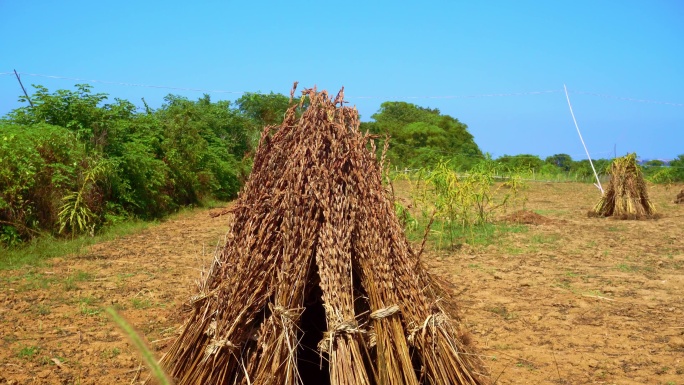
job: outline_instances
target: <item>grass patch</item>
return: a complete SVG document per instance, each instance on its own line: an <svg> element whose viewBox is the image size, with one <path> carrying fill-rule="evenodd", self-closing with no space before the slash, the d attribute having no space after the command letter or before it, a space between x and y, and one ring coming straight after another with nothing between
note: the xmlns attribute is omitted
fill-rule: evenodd
<svg viewBox="0 0 684 385"><path fill-rule="evenodd" d="M669 372L671 368L666 366L664 366L657 369L656 368L655 374L660 375L662 375L668 373L668 370Z"/></svg>
<svg viewBox="0 0 684 385"><path fill-rule="evenodd" d="M537 210L533 210L534 213L541 215L561 215L566 214L569 212L567 210L563 210L545 209L541 209Z"/></svg>
<svg viewBox="0 0 684 385"><path fill-rule="evenodd" d="M590 291L583 292L582 295L585 295L597 297L608 297L608 295L607 295L600 290L588 290Z"/></svg>
<svg viewBox="0 0 684 385"><path fill-rule="evenodd" d="M95 307L96 298L88 296L89 297L82 297L78 298L77 302L79 306L79 313L84 316L94 316L100 314L102 311L102 309L96 306Z"/></svg>
<svg viewBox="0 0 684 385"><path fill-rule="evenodd" d="M92 274L82 271L77 271L76 273L72 274L65 279L64 284L64 288L67 292L79 289L77 283L92 280Z"/></svg>
<svg viewBox="0 0 684 385"><path fill-rule="evenodd" d="M152 302L148 299L132 298L131 300L131 304L134 309L145 309L149 308L153 306Z"/></svg>
<svg viewBox="0 0 684 385"><path fill-rule="evenodd" d="M630 265L625 263L622 263L616 266L616 267L619 271L624 272L635 272L639 270L639 268L638 267L634 265Z"/></svg>
<svg viewBox="0 0 684 385"><path fill-rule="evenodd" d="M542 244L549 244L557 242L560 238L560 235L556 234L534 234L530 239L531 243Z"/></svg>
<svg viewBox="0 0 684 385"><path fill-rule="evenodd" d="M478 264L468 264L468 268L472 270L479 271L490 275L493 276L497 273L497 269L490 267L484 267Z"/></svg>
<svg viewBox="0 0 684 385"><path fill-rule="evenodd" d="M471 227L460 234L462 238L467 244L486 246L494 244L502 244L503 238L507 233L525 233L529 230L527 226L518 224L511 224L501 223L491 224L491 223Z"/></svg>
<svg viewBox="0 0 684 385"><path fill-rule="evenodd" d="M30 270L20 276L10 277L0 280L0 282L6 283L8 287L13 287L17 293L40 289L44 289L48 288L55 278L50 277L32 270Z"/></svg>
<svg viewBox="0 0 684 385"><path fill-rule="evenodd" d="M528 361L520 361L516 363L516 366L520 368L525 368L531 371L533 371L537 369L535 365L532 363Z"/></svg>
<svg viewBox="0 0 684 385"><path fill-rule="evenodd" d="M118 356L121 352L119 348L113 348L111 349L107 349L101 352L100 356L105 359L112 359Z"/></svg>
<svg viewBox="0 0 684 385"><path fill-rule="evenodd" d="M501 222L493 223L474 224L469 226L451 225L448 222L435 219L432 224L428 236L428 243L439 250L453 249L457 249L463 244L469 244L475 246L487 246L493 244L501 245L503 242L501 238L506 234L511 233L528 233L529 227L523 224L513 224ZM424 219L415 220L415 225L405 227L405 234L411 243L421 243L423 239L428 221Z"/></svg>
<svg viewBox="0 0 684 385"><path fill-rule="evenodd" d="M491 308L487 309L487 310L500 316L505 320L512 320L517 318L518 316L517 314L513 312L509 312L504 306L499 306Z"/></svg>
<svg viewBox="0 0 684 385"><path fill-rule="evenodd" d="M29 360L31 359L39 353L40 349L39 347L35 346L25 346L21 347L17 354L17 355L20 359L24 359Z"/></svg>
<svg viewBox="0 0 684 385"><path fill-rule="evenodd" d="M570 291L571 292L575 294L576 290L573 286L572 288L572 283L570 279L566 278L562 278L564 279L559 280L554 286Z"/></svg>
<svg viewBox="0 0 684 385"><path fill-rule="evenodd" d="M95 316L101 313L102 309L94 307L89 306L84 304L80 304L80 314L87 317L91 316Z"/></svg>
<svg viewBox="0 0 684 385"><path fill-rule="evenodd" d="M507 246L505 250L506 253L512 255L519 255L524 254L526 250L524 249L513 246Z"/></svg>
<svg viewBox="0 0 684 385"><path fill-rule="evenodd" d="M42 266L47 259L73 254L78 255L82 254L86 248L94 244L111 240L140 231L149 227L154 222L132 221L126 221L107 228L100 234L93 236L85 235L71 239L58 239L48 235L42 236L20 246L8 249L0 248L0 270L9 270L21 268L27 266Z"/></svg>
<svg viewBox="0 0 684 385"><path fill-rule="evenodd" d="M88 306L93 305L96 301L97 300L93 297L89 296L87 297L82 297L78 298L78 303L82 305L86 305Z"/></svg>
<svg viewBox="0 0 684 385"><path fill-rule="evenodd" d="M44 304L38 304L31 306L31 310L36 314L42 316L47 315L51 313L51 308L48 306Z"/></svg>

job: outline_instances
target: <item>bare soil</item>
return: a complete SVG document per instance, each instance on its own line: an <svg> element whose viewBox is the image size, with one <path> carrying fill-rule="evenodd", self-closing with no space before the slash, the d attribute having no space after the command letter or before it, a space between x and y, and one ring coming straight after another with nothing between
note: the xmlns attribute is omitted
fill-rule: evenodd
<svg viewBox="0 0 684 385"><path fill-rule="evenodd" d="M656 220L630 221L586 217L600 197L593 185L570 183L534 183L525 193L529 196L524 208L516 208L500 219L517 222L487 244L465 245L456 251L428 250L426 258L431 271L451 282L464 320L496 384L684 384L684 235L684 206L675 204L671 198L683 187L653 186L648 192L662 217ZM183 318L182 305L194 292L194 283L203 267L210 263L215 247L223 243L230 216L211 217L208 209L186 212L142 232L88 248L77 255L49 260L42 266L0 272L0 384L96 384L137 383L149 375L137 351L102 309L112 306L135 327L160 357L179 331Z"/></svg>

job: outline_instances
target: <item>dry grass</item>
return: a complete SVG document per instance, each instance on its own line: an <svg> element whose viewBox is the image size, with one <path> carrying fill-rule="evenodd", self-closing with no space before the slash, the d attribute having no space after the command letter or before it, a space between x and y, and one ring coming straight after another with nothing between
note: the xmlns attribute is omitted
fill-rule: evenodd
<svg viewBox="0 0 684 385"><path fill-rule="evenodd" d="M378 162L372 136L360 133L357 110L344 106L342 90L333 101L325 91L303 90L302 101L307 95L310 104L304 112L299 104L289 110L281 127L267 127L262 134L252 173L231 212L234 217L225 247L216 255L214 263L199 284L199 292L192 300L182 333L161 361L163 365L178 384L479 384L488 383L478 356L473 353L457 318L440 300L440 290L406 240L382 181L382 162Z"/></svg>
<svg viewBox="0 0 684 385"><path fill-rule="evenodd" d="M610 173L611 177L609 184L599 202L589 214L590 216L607 217L612 217L618 219L639 219L652 218L656 216L656 212L655 208L648 198L647 186L640 170L636 162L636 154L632 153L624 157L614 159L611 165Z"/></svg>

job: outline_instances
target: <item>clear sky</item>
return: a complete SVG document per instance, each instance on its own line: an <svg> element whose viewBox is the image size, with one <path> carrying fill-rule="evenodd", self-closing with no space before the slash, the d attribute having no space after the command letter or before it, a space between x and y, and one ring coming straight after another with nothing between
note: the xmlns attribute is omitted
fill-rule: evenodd
<svg viewBox="0 0 684 385"><path fill-rule="evenodd" d="M166 94L173 93L196 99L205 92L94 82L90 80L229 92L210 92L213 100L235 100L244 92L274 92L288 94L294 80L302 87L317 86L334 94L344 85L348 102L357 106L363 120L369 120L383 101L405 101L437 109L466 123L481 149L495 156L529 153L544 157L565 152L577 160L585 157L562 87L566 84L579 127L593 157L610 157L636 151L641 158L672 158L684 153L684 0L464 1L300 1L24 1L0 0L0 112L0 116L21 105L16 101L22 90L12 72L16 68L31 94L31 83L46 86L49 90L72 89L76 83L90 83L98 91L142 105L143 96L153 108L161 105ZM48 78L28 74L51 75L73 79Z"/></svg>

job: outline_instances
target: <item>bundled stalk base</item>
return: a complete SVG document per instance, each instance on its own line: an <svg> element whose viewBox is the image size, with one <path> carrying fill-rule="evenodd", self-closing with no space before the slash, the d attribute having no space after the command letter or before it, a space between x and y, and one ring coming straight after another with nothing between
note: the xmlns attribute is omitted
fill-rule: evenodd
<svg viewBox="0 0 684 385"><path fill-rule="evenodd" d="M457 318L442 308L438 288L408 244L382 184L382 165L377 161L373 138L360 132L357 110L343 106L342 90L333 101L325 91L304 90L302 100L308 97L309 106L294 105L287 113L282 127L264 129L255 157L253 171L231 212L234 217L226 244L199 286L199 292L191 301L183 331L161 362L177 384L362 384L488 384L478 356L473 353Z"/></svg>
<svg viewBox="0 0 684 385"><path fill-rule="evenodd" d="M648 198L647 187L645 181L636 161L636 154L632 153L622 157L614 159L611 165L610 172L611 179L603 195L598 203L593 210L589 212L589 216L604 217L612 217L618 219L641 219L652 218L656 216L656 212L655 208Z"/></svg>

